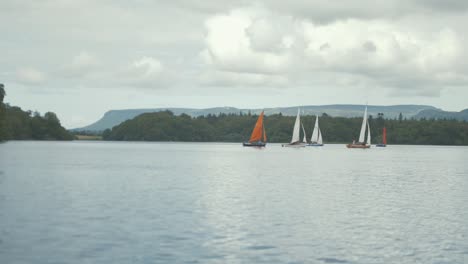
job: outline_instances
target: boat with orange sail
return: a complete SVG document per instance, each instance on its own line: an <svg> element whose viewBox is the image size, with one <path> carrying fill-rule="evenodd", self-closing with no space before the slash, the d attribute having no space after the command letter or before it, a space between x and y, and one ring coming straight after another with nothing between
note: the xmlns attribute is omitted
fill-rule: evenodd
<svg viewBox="0 0 468 264"><path fill-rule="evenodd" d="M386 127L384 127L383 130L382 139L382 143L376 144L376 147L386 147L387 143L386 134Z"/></svg>
<svg viewBox="0 0 468 264"><path fill-rule="evenodd" d="M359 148L363 149L370 148L371 146L371 137L370 128L367 115L367 106L366 106L364 114L360 132L359 141L357 142L356 143L353 139L353 143L349 144L346 145L347 148ZM365 141L366 129L367 127L367 141Z"/></svg>
<svg viewBox="0 0 468 264"><path fill-rule="evenodd" d="M250 138L248 142L243 142L243 146L246 147L264 147L266 146L267 138L265 129L264 124L264 112L263 110L258 118Z"/></svg>

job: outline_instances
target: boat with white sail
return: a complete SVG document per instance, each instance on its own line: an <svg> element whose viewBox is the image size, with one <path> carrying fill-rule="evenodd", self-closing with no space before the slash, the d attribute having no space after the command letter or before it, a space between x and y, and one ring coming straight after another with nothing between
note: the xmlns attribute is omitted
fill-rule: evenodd
<svg viewBox="0 0 468 264"><path fill-rule="evenodd" d="M366 106L364 114L360 132L359 141L357 142L356 143L354 139L352 144L346 144L347 148L363 148L363 149L372 147L371 146L371 137L370 128L367 115L367 106ZM365 140L366 130L367 128L367 140Z"/></svg>
<svg viewBox="0 0 468 264"><path fill-rule="evenodd" d="M282 144L283 147L305 147L307 143L306 139L305 132L304 128L300 120L300 111L298 108L298 111L294 126L293 131L293 133L291 141L289 144ZM303 141L300 140L300 129L301 125L302 125L304 136Z"/></svg>
<svg viewBox="0 0 468 264"><path fill-rule="evenodd" d="M306 146L323 146L323 142L322 135L319 125L318 116L316 116L316 119L310 142L311 143Z"/></svg>

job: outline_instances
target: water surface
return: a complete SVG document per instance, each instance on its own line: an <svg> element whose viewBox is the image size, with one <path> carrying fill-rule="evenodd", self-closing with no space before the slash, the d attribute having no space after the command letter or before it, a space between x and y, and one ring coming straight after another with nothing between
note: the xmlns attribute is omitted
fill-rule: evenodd
<svg viewBox="0 0 468 264"><path fill-rule="evenodd" d="M205 143L125 143L103 142L24 142L0 143L0 263L426 263L468 263L468 147L392 146L367 150L347 149L342 145L328 145L322 148L289 149L271 143L266 149L244 148L237 144Z"/></svg>

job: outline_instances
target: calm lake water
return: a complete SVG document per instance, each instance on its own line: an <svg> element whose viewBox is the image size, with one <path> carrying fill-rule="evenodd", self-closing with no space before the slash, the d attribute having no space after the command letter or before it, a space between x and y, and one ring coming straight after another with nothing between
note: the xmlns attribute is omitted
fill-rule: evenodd
<svg viewBox="0 0 468 264"><path fill-rule="evenodd" d="M291 149L271 144L264 149L244 148L239 144L203 143L130 143L96 142L10 142L0 145L0 263L426 263L468 263L468 147L392 146L367 150L347 149L342 145L328 145L322 148Z"/></svg>

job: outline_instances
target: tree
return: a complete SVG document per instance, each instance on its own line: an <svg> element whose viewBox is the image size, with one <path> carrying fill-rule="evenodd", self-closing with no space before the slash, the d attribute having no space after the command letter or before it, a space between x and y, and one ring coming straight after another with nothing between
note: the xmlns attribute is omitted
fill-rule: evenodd
<svg viewBox="0 0 468 264"><path fill-rule="evenodd" d="M229 142L240 142L248 139L256 120L256 115L244 115L200 116L194 119L184 115L178 116L162 112L143 114L105 131L102 135L105 140L183 141L206 141ZM427 121L409 120L402 122L398 121L398 116L394 119L383 119L383 115L368 121L374 123L370 125L374 135L381 135L380 121L384 122L389 131L388 140L394 144L425 144L468 145L468 123L454 120L436 120L432 122ZM320 126L326 142L333 143L347 142L358 135L362 120L361 117L350 118L326 116L322 115ZM278 113L264 117L269 142L289 142L295 116L285 116ZM314 118L310 116L303 116L304 122L312 126Z"/></svg>
<svg viewBox="0 0 468 264"><path fill-rule="evenodd" d="M4 98L6 94L5 90L4 89L4 85L2 84L0 84L0 141L1 141L5 140L6 136L5 125L5 118L6 120L5 113L5 107L3 103Z"/></svg>
<svg viewBox="0 0 468 264"><path fill-rule="evenodd" d="M403 116L401 112L400 113L398 119L400 123L402 122L403 118Z"/></svg>
<svg viewBox="0 0 468 264"><path fill-rule="evenodd" d="M56 124L60 125L60 122L58 118L55 113L51 112L46 112L48 113L45 113L44 117L48 123L52 125L56 125Z"/></svg>
<svg viewBox="0 0 468 264"><path fill-rule="evenodd" d="M0 82L0 104L2 104L5 96L6 94L5 90L4 89L4 84L1 84Z"/></svg>
<svg viewBox="0 0 468 264"><path fill-rule="evenodd" d="M71 140L75 137L60 125L60 121L55 113L48 112L42 117L39 112L24 111L19 107L7 105L2 102L0 104L0 141L13 139L16 140L32 139L41 140L47 139L58 140ZM2 101L6 93L1 85L0 94L2 96Z"/></svg>

